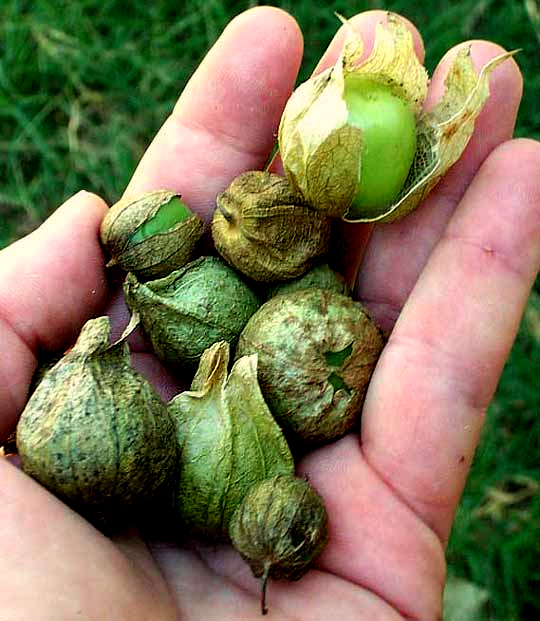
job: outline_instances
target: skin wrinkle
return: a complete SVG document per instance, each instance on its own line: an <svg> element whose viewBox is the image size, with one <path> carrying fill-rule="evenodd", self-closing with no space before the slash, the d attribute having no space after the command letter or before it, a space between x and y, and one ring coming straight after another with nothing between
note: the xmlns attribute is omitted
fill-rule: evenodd
<svg viewBox="0 0 540 621"><path fill-rule="evenodd" d="M471 373L477 368L477 364L466 365L462 364L463 358L460 353L442 350L438 341L407 334L396 334L392 333L386 345L384 355L400 359L399 349L406 352L404 358L423 361L414 363L416 367L433 368L430 364L430 360L438 360L438 365L443 369L450 369L454 371L451 377L448 373L445 383L451 385L453 392L465 396L464 405L471 407L473 411L483 411L488 406L491 399L490 395L485 395L479 399L474 396L478 391L476 386L467 388L470 382ZM410 354L415 351L424 353L416 354ZM436 370L432 373L436 377Z"/></svg>
<svg viewBox="0 0 540 621"><path fill-rule="evenodd" d="M251 596L259 597L260 580L252 577L250 571L246 572L247 565L243 564L238 565L238 571L232 572L229 566L222 567L214 562L212 552L205 548L200 549L196 547L191 550L198 558L205 569L220 577L224 578L226 582L235 588ZM385 600L374 590L369 589L361 584L339 575L327 569L322 570L315 568L310 573L311 578L315 575L324 576L331 575L337 581L345 586L359 586L363 595L367 595L377 599L378 605L391 606L391 604ZM270 588L274 595L270 599L270 609L272 614L276 614L276 611L281 611L285 616L280 618L287 619L287 621L293 621L297 618L292 616L286 612L286 608L281 607L275 596L275 589L279 589L287 583L279 581L272 581ZM392 613L398 614L397 609L391 608ZM246 575L250 576L246 581Z"/></svg>
<svg viewBox="0 0 540 621"><path fill-rule="evenodd" d="M410 498L405 497L397 487L391 483L390 479L372 463L367 452L362 444L359 444L359 450L366 464L376 478L386 487L390 494L410 510L411 514L416 518L420 527L424 528L428 535L433 537L440 546L441 572L440 588L442 592L445 583L446 567L444 560L444 550L446 545L445 541L435 529L427 522L421 519L418 515L415 506L411 503ZM410 611L400 608L395 601L393 602L383 593L374 589L370 591L382 600L389 603L406 619L419 618L408 616ZM351 580L350 577L340 577L352 582L362 588L365 588L361 580ZM438 508L442 506L446 509L446 505L433 505ZM334 572L329 572L335 575Z"/></svg>
<svg viewBox="0 0 540 621"><path fill-rule="evenodd" d="M501 269L517 277L524 284L528 281L529 277L523 270L518 267L517 262L512 260L511 256L498 247L498 243L492 243L471 237L467 237L453 232L450 230L446 230L443 235L439 243L443 245L447 243L465 246L475 249L479 257L479 262L484 263L488 261L496 264L491 270ZM455 253L460 251L452 251Z"/></svg>
<svg viewBox="0 0 540 621"><path fill-rule="evenodd" d="M445 501L441 500L431 500L421 499L418 494L411 494L411 490L419 487L415 484L410 484L405 488L401 485L392 482L392 475L389 469L389 463L387 460L383 462L384 468L377 465L377 460L372 458L370 446L367 442L361 451L364 459L371 470L399 501L418 517L419 521L431 531L440 543L443 555L449 538L449 533L438 528L428 520L421 519L417 514L420 506L424 513L426 509L432 510L447 512L455 507L455 499L451 498ZM398 471L402 466L401 457L393 460L395 470ZM472 455L459 465L467 468L472 460ZM483 419L486 412L478 412L477 414L479 419ZM453 476L449 472L448 476L449 480ZM442 481L440 486L445 485L446 481ZM421 491L425 494L425 488Z"/></svg>

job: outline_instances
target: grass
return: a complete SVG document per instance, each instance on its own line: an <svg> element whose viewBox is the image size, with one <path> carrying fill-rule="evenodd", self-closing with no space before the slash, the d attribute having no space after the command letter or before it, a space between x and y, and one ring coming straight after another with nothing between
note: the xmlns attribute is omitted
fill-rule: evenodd
<svg viewBox="0 0 540 621"><path fill-rule="evenodd" d="M0 248L38 225L58 204L82 187L98 193L111 203L119 197L143 151L168 113L194 68L232 16L257 3L222 0L162 0L157 3L131 2L127 19L125 2L88 0L3 0L0 9L0 39L3 43L0 70ZM540 558L540 418L540 392L536 386L540 372L540 301L535 291L487 420L486 429L458 514L448 549L449 571L486 589L490 600L484 619L507 621L534 617L539 612ZM296 17L305 33L306 51L300 79L306 78L338 26L334 11L347 16L368 8L397 10L417 24L426 42L428 70L432 68L449 47L467 38L488 38L509 49L521 48L518 58L525 78L525 90L515 135L540 138L540 56L539 52L540 16L537 0L434 0L428 4L410 0L332 1L284 0L269 3L286 9Z"/></svg>

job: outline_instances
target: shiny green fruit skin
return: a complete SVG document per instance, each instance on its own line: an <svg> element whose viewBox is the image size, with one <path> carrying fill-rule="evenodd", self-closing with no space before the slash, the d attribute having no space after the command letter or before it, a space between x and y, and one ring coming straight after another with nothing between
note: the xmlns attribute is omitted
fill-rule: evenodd
<svg viewBox="0 0 540 621"><path fill-rule="evenodd" d="M345 80L345 99L349 112L349 124L362 129L362 140L359 176L360 180L359 189L347 214L347 218L376 216L379 212L394 202L403 187L413 161L416 149L416 125L415 116L409 105L388 86L362 76L348 75Z"/></svg>

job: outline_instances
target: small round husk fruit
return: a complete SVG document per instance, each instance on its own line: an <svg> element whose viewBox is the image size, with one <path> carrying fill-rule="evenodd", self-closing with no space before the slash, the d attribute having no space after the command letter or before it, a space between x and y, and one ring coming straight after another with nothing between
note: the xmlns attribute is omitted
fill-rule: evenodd
<svg viewBox="0 0 540 621"><path fill-rule="evenodd" d="M250 171L237 176L229 186L217 199L217 204L212 223L212 235L217 250L228 262L254 281L281 281L295 278L306 272L319 257L327 253L331 228L330 219L307 206L291 189L286 179L266 171Z"/></svg>
<svg viewBox="0 0 540 621"><path fill-rule="evenodd" d="M134 197L125 197L110 208L102 222L100 232L102 244L112 257L109 266L118 265L126 271L135 273L140 281L163 277L187 263L191 258L196 244L203 234L204 222L188 208L178 193L168 190L156 190Z"/></svg>
<svg viewBox="0 0 540 621"><path fill-rule="evenodd" d="M357 222L388 222L399 219L416 209L462 154L473 133L475 122L489 95L489 76L496 67L516 52L506 52L493 58L478 73L472 60L470 46L462 46L449 65L442 97L425 109L429 80L428 73L417 57L413 36L404 19L390 12L376 24L371 52L366 55L363 40L351 24L346 23L346 36L342 50L334 65L313 76L297 88L288 100L282 115L278 134L279 150L285 174L294 190L298 191L307 203L324 213Z"/></svg>
<svg viewBox="0 0 540 621"><path fill-rule="evenodd" d="M24 471L98 526L108 528L120 527L123 521L136 521L153 502L164 499L176 461L176 445L174 439L174 425L165 405L148 380L131 367L128 346L122 341L109 345L110 329L108 317L101 317L85 323L74 347L43 376L22 413L17 426L17 447Z"/></svg>
<svg viewBox="0 0 540 621"><path fill-rule="evenodd" d="M262 596L261 601L262 613L266 615L266 588L268 579L296 581L305 575L316 558L323 550L328 540L327 513L322 499L307 481L287 475L278 475L254 485L246 495L233 515L229 529L231 540L235 548L249 565L255 577L262 578Z"/></svg>
<svg viewBox="0 0 540 621"><path fill-rule="evenodd" d="M141 284L131 272L127 275L124 285L126 303L132 312L138 314L142 330L157 356L163 361L172 365L194 371L203 352L217 341L226 341L235 346L239 335L248 319L260 305L259 299L242 277L218 257L201 257L163 278Z"/></svg>
<svg viewBox="0 0 540 621"><path fill-rule="evenodd" d="M178 482L173 493L174 514L182 524L182 531L188 536L211 542L228 541L228 530L231 516L244 496L255 483L277 474L294 474L294 461L286 440L263 399L257 380L256 356L248 356L238 359L228 374L229 346L228 342L218 342L204 352L190 390L180 393L169 404L169 410L176 426L179 453L178 468Z"/></svg>
<svg viewBox="0 0 540 621"><path fill-rule="evenodd" d="M369 380L384 343L382 333L360 303L345 295L329 290L313 288L275 296L263 304L247 323L239 338L236 356L258 353L258 376L263 394L271 410L288 437L307 445L335 440L351 430L358 420Z"/></svg>

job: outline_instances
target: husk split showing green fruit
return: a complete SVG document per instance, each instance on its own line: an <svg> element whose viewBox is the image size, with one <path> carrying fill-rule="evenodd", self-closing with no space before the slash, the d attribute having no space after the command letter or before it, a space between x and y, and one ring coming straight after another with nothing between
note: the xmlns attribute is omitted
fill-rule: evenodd
<svg viewBox="0 0 540 621"><path fill-rule="evenodd" d="M272 412L285 431L301 443L314 444L335 440L351 430L357 423L368 383L384 343L381 332L362 306L347 296L331 290L314 287L275 296L263 304L247 323L240 336L237 347L237 357L258 353L258 376L262 392Z"/></svg>
<svg viewBox="0 0 540 621"><path fill-rule="evenodd" d="M388 12L387 23L378 23L373 50L366 59L362 60L364 48L361 37L349 26L344 48L335 65L301 84L288 100L281 119L279 131L279 147L285 173L292 187L309 205L325 214L356 222L385 222L398 219L415 209L462 154L474 129L474 124L489 95L489 77L492 71L514 53L503 53L492 60L477 74L468 47L458 51L445 82L446 90L441 100L430 110L423 109L428 87L428 74L415 55L412 36L402 19ZM369 186L368 197L364 196L363 174ZM415 127L411 129L410 114L414 117ZM388 194L388 185L394 187L393 195ZM372 98L376 99L376 105L369 105ZM411 146L414 142L414 152L411 156Z"/></svg>
<svg viewBox="0 0 540 621"><path fill-rule="evenodd" d="M110 208L101 224L100 233L102 244L112 257L109 266L118 265L126 271L135 273L140 281L163 277L186 264L190 259L197 243L203 233L204 223L200 218L190 211L177 193L169 190L156 190L134 197L127 197L121 200Z"/></svg>

